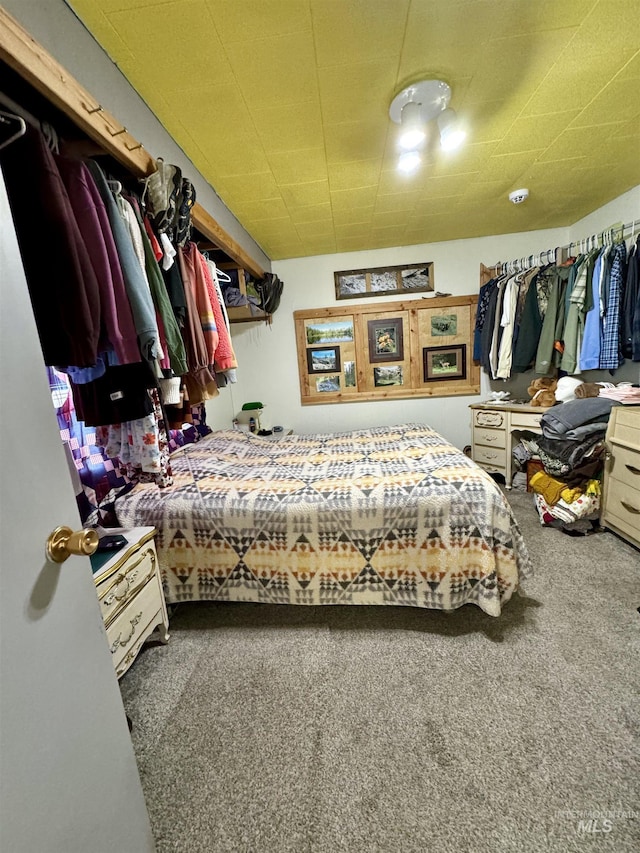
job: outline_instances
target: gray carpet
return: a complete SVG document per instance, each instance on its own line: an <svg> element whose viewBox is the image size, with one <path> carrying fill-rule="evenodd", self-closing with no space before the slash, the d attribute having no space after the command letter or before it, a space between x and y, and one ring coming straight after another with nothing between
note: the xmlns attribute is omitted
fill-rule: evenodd
<svg viewBox="0 0 640 853"><path fill-rule="evenodd" d="M132 735L159 851L282 853L426 853L497 853L507 851L584 851L592 846L621 853L640 849L639 675L638 664L640 553L609 532L578 539L539 525L530 494L513 492L509 496L538 572L522 597L514 597L498 620L469 605L453 614L407 608L303 607L245 604L187 604L173 614L169 646L148 646L121 682L125 706L134 724Z"/></svg>

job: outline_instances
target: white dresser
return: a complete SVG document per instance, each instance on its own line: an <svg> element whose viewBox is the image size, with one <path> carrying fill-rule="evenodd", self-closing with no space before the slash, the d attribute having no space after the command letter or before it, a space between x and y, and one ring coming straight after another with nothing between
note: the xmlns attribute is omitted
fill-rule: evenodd
<svg viewBox="0 0 640 853"><path fill-rule="evenodd" d="M472 412L472 459L489 472L503 475L506 488L510 490L513 476L512 453L514 431L527 430L541 435L540 419L547 409L526 404L504 404L487 402L470 405Z"/></svg>
<svg viewBox="0 0 640 853"><path fill-rule="evenodd" d="M145 641L157 630L160 641L165 643L169 640L167 610L163 593L154 540L156 530L152 527L142 527L122 532L128 544L110 557L105 563L94 569L94 579L116 674L119 679L132 664Z"/></svg>
<svg viewBox="0 0 640 853"><path fill-rule="evenodd" d="M601 513L601 525L612 530L640 549L640 406L617 406L612 409L606 435L607 452Z"/></svg>

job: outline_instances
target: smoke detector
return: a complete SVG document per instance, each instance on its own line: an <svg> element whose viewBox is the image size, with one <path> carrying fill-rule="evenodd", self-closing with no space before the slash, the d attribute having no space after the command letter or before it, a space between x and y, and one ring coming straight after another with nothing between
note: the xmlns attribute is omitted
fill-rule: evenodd
<svg viewBox="0 0 640 853"><path fill-rule="evenodd" d="M519 204L523 202L528 198L529 194L529 189L523 188L511 192L509 195L509 200L514 204Z"/></svg>

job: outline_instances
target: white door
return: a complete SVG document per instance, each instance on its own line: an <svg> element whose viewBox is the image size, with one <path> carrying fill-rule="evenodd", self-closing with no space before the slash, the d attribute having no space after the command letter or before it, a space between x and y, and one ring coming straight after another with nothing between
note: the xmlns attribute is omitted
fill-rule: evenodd
<svg viewBox="0 0 640 853"><path fill-rule="evenodd" d="M155 849L132 746L87 557L72 556L60 566L45 560L45 545L48 534L60 524L79 529L79 517L54 411L3 180L0 172L0 703L0 852L7 853L144 853ZM38 251L35 233L33 251Z"/></svg>

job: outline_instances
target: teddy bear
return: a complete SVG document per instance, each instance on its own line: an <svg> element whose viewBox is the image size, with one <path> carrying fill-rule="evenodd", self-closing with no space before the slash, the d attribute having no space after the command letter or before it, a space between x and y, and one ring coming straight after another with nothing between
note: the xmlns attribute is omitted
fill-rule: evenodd
<svg viewBox="0 0 640 853"><path fill-rule="evenodd" d="M552 407L556 402L555 392L557 385L557 380L547 377L533 379L527 390L532 398L529 405L541 407Z"/></svg>

